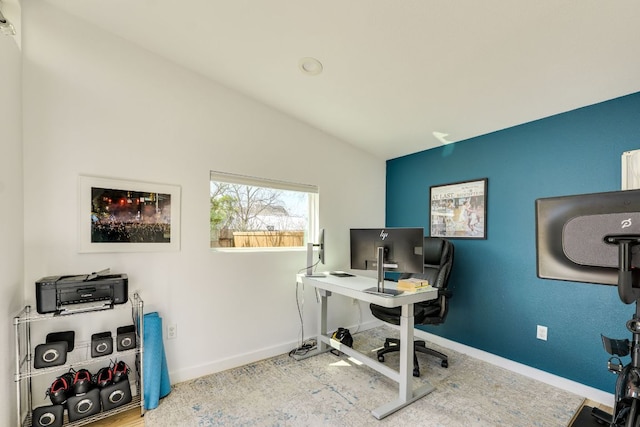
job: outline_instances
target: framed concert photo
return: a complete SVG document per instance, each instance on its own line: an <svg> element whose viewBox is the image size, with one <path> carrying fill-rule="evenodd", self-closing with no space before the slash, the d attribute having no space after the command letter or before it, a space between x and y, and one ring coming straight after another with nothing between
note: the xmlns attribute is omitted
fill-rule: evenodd
<svg viewBox="0 0 640 427"><path fill-rule="evenodd" d="M133 252L178 251L180 247L180 217L181 191L180 186L86 176L79 176L78 228L79 252Z"/></svg>
<svg viewBox="0 0 640 427"><path fill-rule="evenodd" d="M430 236L435 237L466 239L486 239L487 195L488 178L475 180L431 186L430 191L429 218Z"/></svg>

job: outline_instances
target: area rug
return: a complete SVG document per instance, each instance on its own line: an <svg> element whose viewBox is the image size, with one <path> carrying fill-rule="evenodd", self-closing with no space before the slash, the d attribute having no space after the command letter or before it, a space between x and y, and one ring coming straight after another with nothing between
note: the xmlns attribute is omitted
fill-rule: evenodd
<svg viewBox="0 0 640 427"><path fill-rule="evenodd" d="M414 378L415 388L427 380L436 387L432 393L381 420L374 418L371 411L397 397L397 383L369 368L342 356L326 353L299 361L283 355L174 385L170 394L160 401L159 407L145 413L145 426L319 426L481 426L550 426L566 427L583 402L583 397L453 351L429 345L449 355L449 368L441 368L439 360L419 354L421 378ZM398 335L395 329L384 326L354 334L354 349L372 353L388 337ZM393 353L385 357L385 363L397 369L399 356Z"/></svg>

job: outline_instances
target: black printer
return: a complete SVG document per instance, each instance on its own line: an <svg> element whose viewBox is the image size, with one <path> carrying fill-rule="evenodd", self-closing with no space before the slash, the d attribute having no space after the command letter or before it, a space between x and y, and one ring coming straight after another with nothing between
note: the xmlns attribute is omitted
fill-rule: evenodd
<svg viewBox="0 0 640 427"><path fill-rule="evenodd" d="M128 302L128 279L126 274L108 274L109 269L100 272L83 275L51 276L42 278L35 283L36 289L36 300L37 312L42 314L55 312L59 313L72 309L76 304L85 306L95 304L86 310L93 310L103 308L110 308L115 304L122 304Z"/></svg>

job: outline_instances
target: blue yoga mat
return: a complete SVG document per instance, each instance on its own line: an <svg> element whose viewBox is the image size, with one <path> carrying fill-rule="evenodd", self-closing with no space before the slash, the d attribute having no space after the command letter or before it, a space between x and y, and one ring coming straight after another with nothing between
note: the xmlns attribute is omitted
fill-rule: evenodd
<svg viewBox="0 0 640 427"><path fill-rule="evenodd" d="M162 319L157 312L153 312L144 315L144 391L145 409L153 409L157 407L159 403L159 399L164 397L170 393L171 387L163 342L163 334Z"/></svg>

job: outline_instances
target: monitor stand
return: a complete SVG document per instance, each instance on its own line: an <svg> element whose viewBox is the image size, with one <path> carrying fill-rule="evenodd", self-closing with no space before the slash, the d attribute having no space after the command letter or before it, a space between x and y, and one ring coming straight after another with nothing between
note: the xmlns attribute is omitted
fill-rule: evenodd
<svg viewBox="0 0 640 427"><path fill-rule="evenodd" d="M376 294L386 296L395 296L400 294L403 292L393 289L385 289L384 284L384 247L377 247L377 287L365 289L364 292Z"/></svg>
<svg viewBox="0 0 640 427"><path fill-rule="evenodd" d="M312 243L307 243L307 265L305 277L326 277L326 275L322 273L314 273L313 270L314 265L313 260L313 249L315 245Z"/></svg>

